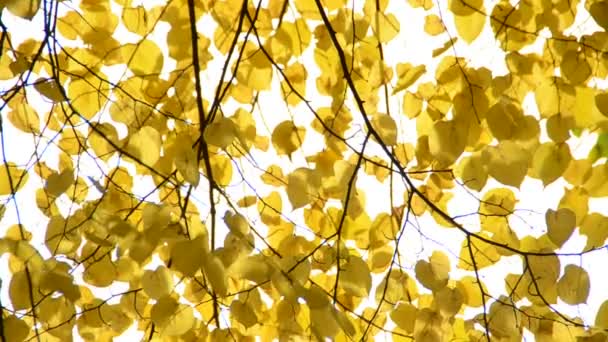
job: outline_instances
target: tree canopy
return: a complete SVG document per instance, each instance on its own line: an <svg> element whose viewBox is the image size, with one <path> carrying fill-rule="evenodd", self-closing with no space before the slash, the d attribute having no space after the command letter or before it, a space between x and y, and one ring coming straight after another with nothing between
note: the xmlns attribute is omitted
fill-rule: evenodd
<svg viewBox="0 0 608 342"><path fill-rule="evenodd" d="M312 340L360 341L384 336L396 341L519 341L532 335L539 341L604 341L608 339L608 290L587 260L608 261L608 210L596 204L608 195L608 0L404 0L157 0L0 0L0 213L2 269L0 339L6 341L106 341L135 334L151 341Z"/></svg>

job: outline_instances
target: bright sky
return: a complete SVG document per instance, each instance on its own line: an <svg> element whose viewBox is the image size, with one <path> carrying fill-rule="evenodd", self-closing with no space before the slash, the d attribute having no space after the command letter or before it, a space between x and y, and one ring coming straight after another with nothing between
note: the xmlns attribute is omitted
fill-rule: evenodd
<svg viewBox="0 0 608 342"><path fill-rule="evenodd" d="M387 65L394 65L398 62L409 62L415 65L426 64L428 72L416 84L434 79L434 68L441 59L430 59L431 51L443 45L447 38L445 34L434 37L421 34L424 23L423 11L411 9L405 1L391 1L387 12L395 14L401 21L400 35L385 47ZM464 273L455 270L463 235L455 229L439 228L430 215L426 214L412 224L408 224L400 247L403 265L413 268L417 260L427 258L435 250L442 250L452 257L452 278L459 279ZM539 180L526 179L522 185L516 208L520 210L510 220L511 226L520 237L524 235L540 236L546 231L545 216L546 209L556 209L566 183L561 179L544 188ZM579 306L555 305L557 309L567 314L579 316L587 323L592 323L599 305L608 298L607 277L604 266L608 258L608 251L602 250L581 257L561 258L562 268L569 263L583 266L589 273L592 285L588 303ZM504 55L497 45L487 24L481 37L469 46L459 40L449 52L465 58L471 66L486 66L496 75L506 74ZM44 185L33 172L28 183L17 195L17 204L21 211L21 221L34 235L33 243L45 257L50 256L44 244L44 228L48 220L35 207L35 190ZM32 163L30 156L35 147L32 137L18 132L4 119L4 140L7 159L22 164ZM481 277L491 293L497 297L504 292L504 278L507 273L522 272L520 257L503 258L500 262L481 271ZM41 15L37 16L31 24L12 18L9 13L3 13L2 19L11 32L14 45L29 37L42 38ZM255 113L260 119L262 114L266 123L271 128L284 119L286 115L272 115L277 112L287 112L287 108L270 95L262 95ZM361 175L357 184L367 191L367 208L372 219L376 213L390 211L386 198L373 198L379 191L372 177ZM449 205L449 212L454 215L464 215L477 212L478 201L461 188ZM390 98L391 112L408 141L416 142L416 126L401 114L401 95ZM210 62L203 76L205 98L212 98L224 59L219 59ZM572 138L569 142L574 159L585 158L596 140L595 134L583 134L580 139ZM594 22L581 10L572 29L573 34L581 35L597 29ZM0 295L3 305L9 305L7 255L0 259L0 271L4 280ZM101 179L98 163L86 154L81 161L82 172L96 179ZM10 226L18 222L13 204L9 201L6 213L0 224L0 236ZM56 166L58 149L45 141L37 149L43 150L50 166ZM578 252L584 247L586 239L577 235L563 246L561 252ZM127 289L127 284L117 284L94 291L101 299ZM205 182L194 192L194 199L201 211L207 212ZM143 197L153 186L152 180L139 178L135 185L135 193ZM608 213L608 200L590 199L590 212ZM119 25L116 35L121 42L136 42L140 38ZM309 125L311 115L297 115L306 111L302 105L291 110L297 124ZM162 43L169 26L162 22L151 37L164 49ZM287 170L304 161L303 154L295 152L292 165L286 157L278 161ZM436 1L432 12L450 19L446 2ZM228 192L236 199L252 192L241 185L228 188ZM538 116L534 98L530 95L524 105L525 114ZM317 71L311 66L309 73L307 94L314 94ZM272 189L253 177L248 179L256 190L265 195ZM199 22L199 32L213 32L214 24L208 16ZM32 104L37 108L48 109L50 105L30 91ZM123 67L117 66L103 71L117 81L123 74ZM252 157L263 165L278 162L267 160L269 155L253 152ZM328 98L309 96L314 107L330 104ZM245 175L256 175L261 173L244 162L241 169ZM478 227L477 215L460 220L469 227ZM318 143L305 143L303 149L308 153L322 149ZM451 37L457 36L452 20L448 19L444 22ZM540 51L543 42L540 38L535 45L521 52ZM133 1L134 7L140 3L150 8L161 1ZM114 157L107 165L100 165L105 173L119 162ZM163 72L171 71L175 63L166 57ZM77 7L78 1L62 2L60 8ZM364 135L360 132L352 141L352 146L358 146ZM312 51L308 49L302 60L312 62ZM223 108L229 114L237 107L233 102ZM133 330L121 340L129 340L138 333ZM66 199L60 209L65 213L69 211L68 203ZM303 225L301 215L287 214ZM381 154L378 148L370 147L366 152ZM549 140L542 127L541 143ZM499 185L491 179L485 189ZM497 1L486 1L486 9ZM278 88L278 82L274 83L273 94ZM101 196L96 190L90 197ZM0 89L8 83L0 81ZM108 114L101 121L110 121ZM310 233L303 229L297 231L305 234ZM155 263L146 268L156 268ZM602 87L606 82L597 82ZM353 108L353 115L359 115ZM376 290L372 289L371 299ZM218 244L223 240L220 235Z"/></svg>

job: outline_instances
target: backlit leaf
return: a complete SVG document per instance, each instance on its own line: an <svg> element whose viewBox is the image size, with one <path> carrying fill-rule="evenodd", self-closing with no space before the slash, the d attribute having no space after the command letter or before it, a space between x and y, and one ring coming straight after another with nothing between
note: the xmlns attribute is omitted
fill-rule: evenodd
<svg viewBox="0 0 608 342"><path fill-rule="evenodd" d="M425 32L432 36L438 35L444 32L445 28L443 22L442 22L440 17L434 14L430 14L430 15L425 16L425 23L424 28Z"/></svg>
<svg viewBox="0 0 608 342"><path fill-rule="evenodd" d="M531 171L531 175L542 180L544 185L548 185L563 175L571 160L570 148L569 148L568 144L556 144L552 142L542 144L538 147L532 159Z"/></svg>
<svg viewBox="0 0 608 342"><path fill-rule="evenodd" d="M153 166L160 159L161 139L157 130L150 126L144 126L130 137L127 148L132 154L147 166Z"/></svg>
<svg viewBox="0 0 608 342"><path fill-rule="evenodd" d="M164 58L162 52L156 43L149 39L145 39L136 44L129 44L124 46L122 51L123 59L126 61L129 68L135 75L152 75L159 74L163 67Z"/></svg>
<svg viewBox="0 0 608 342"><path fill-rule="evenodd" d="M340 285L348 295L363 297L367 296L371 288L371 276L369 268L365 262L360 257L351 256L341 272L340 281Z"/></svg>
<svg viewBox="0 0 608 342"><path fill-rule="evenodd" d="M590 287L590 279L588 273L582 267L570 264L565 266L564 274L558 282L557 287L559 298L568 304L573 305L585 303L589 295Z"/></svg>
<svg viewBox="0 0 608 342"><path fill-rule="evenodd" d="M414 325L416 320L416 315L417 311L416 307L411 304L403 303L399 303L395 308L390 314L390 319L402 329L409 333L413 333L414 329Z"/></svg>
<svg viewBox="0 0 608 342"><path fill-rule="evenodd" d="M505 140L500 142L497 147L489 146L483 150L482 157L488 168L488 173L498 181L506 185L519 187L527 173L530 156L523 148L514 142L509 140Z"/></svg>
<svg viewBox="0 0 608 342"><path fill-rule="evenodd" d="M302 127L298 127L291 121L287 120L280 123L276 126L272 134L272 142L273 146L279 155L287 155L289 158L293 152L299 149L305 138L306 130Z"/></svg>
<svg viewBox="0 0 608 342"><path fill-rule="evenodd" d="M454 14L455 25L460 37L470 44L479 36L485 26L486 20L485 9L482 2L478 1L474 1L470 3L462 0L452 0L450 3L450 9Z"/></svg>
<svg viewBox="0 0 608 342"><path fill-rule="evenodd" d="M426 71L426 66L424 65L412 66L409 62L404 64L397 64L397 73L398 79L397 84L393 90L394 95L402 90L407 89L419 79Z"/></svg>
<svg viewBox="0 0 608 342"><path fill-rule="evenodd" d="M10 163L0 165L0 195L7 195L16 192L23 187L26 183L29 177L27 171L20 168L12 162L8 162Z"/></svg>
<svg viewBox="0 0 608 342"><path fill-rule="evenodd" d="M25 102L23 102L17 106L13 110L8 113L8 118L11 123L17 128L22 131L28 133L40 133L40 120L38 114L32 106Z"/></svg>
<svg viewBox="0 0 608 342"><path fill-rule="evenodd" d="M35 15L38 11L40 7L40 0L5 0L0 3L0 8L5 6L13 15L26 19L31 20Z"/></svg>
<svg viewBox="0 0 608 342"><path fill-rule="evenodd" d="M608 3L605 1L594 1L589 8L589 12L597 24L605 30L608 30Z"/></svg>
<svg viewBox="0 0 608 342"><path fill-rule="evenodd" d="M567 208L563 208L556 211L550 209L546 211L545 217L547 225L549 239L559 247L561 247L571 236L576 226L576 216L573 211Z"/></svg>
<svg viewBox="0 0 608 342"><path fill-rule="evenodd" d="M202 269L206 277L209 281L213 290L220 296L226 296L228 289L228 285L224 267L220 259L213 255L209 255L203 258Z"/></svg>
<svg viewBox="0 0 608 342"><path fill-rule="evenodd" d="M48 99L54 102L60 102L65 100L62 92L60 89L61 85L60 85L53 79L43 79L41 78L36 81L35 85L35 89Z"/></svg>
<svg viewBox="0 0 608 342"><path fill-rule="evenodd" d="M305 168L298 168L291 173L287 178L287 195L293 209L298 209L312 202L317 194L318 188L320 185L320 181L317 176L312 170Z"/></svg>
<svg viewBox="0 0 608 342"><path fill-rule="evenodd" d="M597 312L595 320L595 326L600 329L608 329L608 300L605 300L600 306Z"/></svg>
<svg viewBox="0 0 608 342"><path fill-rule="evenodd" d="M167 295L173 290L173 281L170 273L167 268L163 266L159 266L154 270L148 270L144 271L141 279L143 288L146 293L149 297L154 299L158 299Z"/></svg>
<svg viewBox="0 0 608 342"><path fill-rule="evenodd" d="M371 122L373 127L381 138L383 143L389 146L395 145L397 142L397 126L393 118L388 115L384 114L379 114L373 117Z"/></svg>
<svg viewBox="0 0 608 342"><path fill-rule="evenodd" d="M20 342L25 340L28 335L30 331L30 327L24 320L20 319L13 315L9 315L11 316L3 317L3 328L5 336L8 341L15 341Z"/></svg>

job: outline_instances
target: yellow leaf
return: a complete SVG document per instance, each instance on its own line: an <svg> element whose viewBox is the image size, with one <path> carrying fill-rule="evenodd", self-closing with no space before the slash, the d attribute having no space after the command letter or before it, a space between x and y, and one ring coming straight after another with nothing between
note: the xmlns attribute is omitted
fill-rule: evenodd
<svg viewBox="0 0 608 342"><path fill-rule="evenodd" d="M4 0L0 2L0 8L5 7L14 15L24 19L31 20L35 16L39 9L40 5L40 0Z"/></svg>
<svg viewBox="0 0 608 342"><path fill-rule="evenodd" d="M465 5L463 0L454 0L450 2L451 4L450 9L454 14L454 19L456 28L461 38L470 44L480 35L484 28L486 21L485 9L482 2L477 5L468 3ZM475 8L474 10L468 6Z"/></svg>
<svg viewBox="0 0 608 342"><path fill-rule="evenodd" d="M376 13L376 15L370 20L372 29L377 38L380 43L387 43L397 36L400 30L400 25L399 21L395 15L393 14Z"/></svg>
<svg viewBox="0 0 608 342"><path fill-rule="evenodd" d="M468 188L478 191L481 191L487 182L488 174L485 163L484 164L480 153L475 153L461 159L455 171L457 176L461 179Z"/></svg>
<svg viewBox="0 0 608 342"><path fill-rule="evenodd" d="M432 8L434 4L434 1L432 0L408 0L408 4L409 3L411 7L416 8L422 7L424 10L428 10Z"/></svg>
<svg viewBox="0 0 608 342"><path fill-rule="evenodd" d="M557 144L553 142L547 142L538 147L532 159L530 174L533 177L541 179L545 186L560 178L566 170L572 158L570 152L569 145L565 143Z"/></svg>
<svg viewBox="0 0 608 342"><path fill-rule="evenodd" d="M560 271L560 259L555 255L549 255L547 256L529 256L527 268L530 275L535 279L535 283L534 287L538 286L538 291L543 294L543 299L550 303L555 303L557 299L556 283L558 279ZM542 303L542 300L535 296L527 296L533 302L537 302ZM543 249L540 251L550 251L547 249ZM536 289L534 289L533 292L536 293Z"/></svg>
<svg viewBox="0 0 608 342"><path fill-rule="evenodd" d="M466 239L463 241L459 257L458 268L465 270L472 270L485 268L498 262L501 257L494 246L474 238L471 238L470 246ZM488 239L488 235L483 231L480 235ZM476 259L474 265L472 258Z"/></svg>
<svg viewBox="0 0 608 342"><path fill-rule="evenodd" d="M194 276L196 272L200 269L202 261L205 243L202 237L199 237L193 240L186 240L175 243L171 250L171 259L172 261L171 268L176 270L182 273L186 276Z"/></svg>
<svg viewBox="0 0 608 342"><path fill-rule="evenodd" d="M494 188L485 193L480 204L479 213L483 215L502 216L506 216L512 214L514 210L517 201L513 192L513 191L507 188Z"/></svg>
<svg viewBox="0 0 608 342"><path fill-rule="evenodd" d="M463 297L463 301L467 306L474 307L481 307L483 304L482 291L479 284L480 280L472 276L466 276L458 280L457 286L460 290ZM484 293L488 293L488 290L482 282L481 287L483 289Z"/></svg>
<svg viewBox="0 0 608 342"><path fill-rule="evenodd" d="M400 91L408 88L417 81L420 77L426 73L426 66L422 65L414 66L409 63L397 63L397 72L398 80L396 85L392 92L393 95Z"/></svg>
<svg viewBox="0 0 608 342"><path fill-rule="evenodd" d="M453 317L459 312L461 307L464 302L464 298L460 290L457 288L444 287L444 288L435 293L435 301L440 311L443 316L448 318Z"/></svg>
<svg viewBox="0 0 608 342"><path fill-rule="evenodd" d="M77 229L71 229L72 227L68 226L65 220L60 216L52 216L48 223L45 234L45 243L50 252L54 255L59 254L66 254L68 255L76 250L80 246L82 239Z"/></svg>
<svg viewBox="0 0 608 342"><path fill-rule="evenodd" d="M571 189L565 189L564 194L560 200L558 208L567 208L571 210L575 213L576 217L576 225L580 225L582 221L588 213L589 207L589 194L584 188L580 187L576 187Z"/></svg>
<svg viewBox="0 0 608 342"><path fill-rule="evenodd" d="M70 82L67 88L67 95L71 102L71 105L82 115L87 119L91 119L107 104L108 89L108 85L101 81L108 79L106 75L96 70L96 76L87 73L85 77L80 77ZM79 59L82 63L86 63L86 62Z"/></svg>
<svg viewBox="0 0 608 342"><path fill-rule="evenodd" d="M313 170L306 168L298 168L288 175L287 180L287 190L286 190L288 198L294 210L305 206L313 201L317 196L320 184L320 180L317 174Z"/></svg>
<svg viewBox="0 0 608 342"><path fill-rule="evenodd" d="M407 91L404 96L403 101L403 113L410 119L416 118L421 112L422 108L422 99L413 93L409 91Z"/></svg>
<svg viewBox="0 0 608 342"><path fill-rule="evenodd" d="M334 307L326 306L321 308L311 308L310 313L311 329L313 333L317 338L317 340L322 341L326 340L326 338L333 339L338 332L340 331L340 327L333 313Z"/></svg>
<svg viewBox="0 0 608 342"><path fill-rule="evenodd" d="M530 157L527 151L513 141L507 140L503 140L496 146L487 146L482 153L482 157L488 168L488 173L495 179L503 184L513 186L518 188L526 175L528 169L528 165Z"/></svg>
<svg viewBox="0 0 608 342"><path fill-rule="evenodd" d="M224 154L214 154L210 159L211 169L212 167L213 180L220 186L227 186L231 182L233 174L233 169L232 162L230 158ZM205 167L203 169L205 175L209 175L208 174Z"/></svg>
<svg viewBox="0 0 608 342"><path fill-rule="evenodd" d="M175 311L175 314L173 315L161 325L159 326L160 332L162 336L180 336L184 334L188 331L193 328L196 320L194 316L194 312L192 306L183 304L179 304Z"/></svg>
<svg viewBox="0 0 608 342"><path fill-rule="evenodd" d="M595 96L599 91L596 89L583 86L576 86L576 94L574 106L574 119L578 128L592 128L600 124L608 122L608 118L602 114L595 104Z"/></svg>
<svg viewBox="0 0 608 342"><path fill-rule="evenodd" d="M418 261L415 267L416 277L421 284L432 291L437 291L446 286L449 276L449 271L450 267L449 260L446 255L436 250L432 255L429 262L422 260Z"/></svg>
<svg viewBox="0 0 608 342"><path fill-rule="evenodd" d="M225 149L232 144L235 139L236 135L236 127L233 121L224 117L220 117L222 118L217 119L206 128L204 134L205 141L210 144L217 146L223 149Z"/></svg>
<svg viewBox="0 0 608 342"><path fill-rule="evenodd" d="M237 71L236 79L248 87L258 91L269 90L271 85L273 73L272 64L269 62L267 57L263 53L253 52L247 61L241 62ZM247 55L247 51L243 54ZM253 48L257 50L257 47Z"/></svg>
<svg viewBox="0 0 608 342"><path fill-rule="evenodd" d="M560 66L560 70L561 74L570 84L574 85L578 85L583 84L591 77L592 73L591 67L584 56L573 50L567 51L562 58Z"/></svg>
<svg viewBox="0 0 608 342"><path fill-rule="evenodd" d="M349 295L360 297L367 297L371 288L371 284L372 282L370 270L366 262L358 256L350 256L348 261L340 271L339 286Z"/></svg>
<svg viewBox="0 0 608 342"><path fill-rule="evenodd" d="M106 287L111 285L115 280L117 276L117 272L116 268L109 255L105 255L101 260L96 260L91 264L86 266L83 275L83 280L89 284L98 287Z"/></svg>
<svg viewBox="0 0 608 342"><path fill-rule="evenodd" d="M281 195L277 192L273 190L268 196L264 197L258 202L257 207L262 222L268 225L276 225L280 223L280 215L282 212L282 200Z"/></svg>
<svg viewBox="0 0 608 342"><path fill-rule="evenodd" d="M445 31L445 27L440 17L435 14L430 14L426 16L425 17L424 31L428 34L432 36L435 36L440 34L444 32Z"/></svg>
<svg viewBox="0 0 608 342"><path fill-rule="evenodd" d="M608 164L601 164L592 168L589 174L588 178L583 185L583 188L588 191L589 196L594 197L604 197L608 196Z"/></svg>
<svg viewBox="0 0 608 342"><path fill-rule="evenodd" d="M576 216L574 212L567 208L561 208L556 211L550 210L552 209L547 210L545 217L548 231L547 235L552 242L557 246L561 248L566 241L570 238L576 226Z"/></svg>
<svg viewBox="0 0 608 342"><path fill-rule="evenodd" d="M300 148L305 138L306 128L296 126L291 120L287 120L278 124L274 129L272 134L271 141L278 155L287 155L290 159L292 153Z"/></svg>
<svg viewBox="0 0 608 342"><path fill-rule="evenodd" d="M224 266L222 262L219 258L211 254L204 257L202 269L212 288L217 294L221 296L225 296L228 292L228 286L226 274Z"/></svg>
<svg viewBox="0 0 608 342"><path fill-rule="evenodd" d="M29 133L40 133L40 120L38 114L35 109L25 102L21 102L23 103L18 104L15 108L8 113L8 118L11 123L18 129L24 132Z"/></svg>
<svg viewBox="0 0 608 342"><path fill-rule="evenodd" d="M593 163L587 159L581 159L579 160L572 160L563 175L564 179L574 186L580 186L584 184L587 180L589 178Z"/></svg>
<svg viewBox="0 0 608 342"><path fill-rule="evenodd" d="M521 340L522 328L522 323L520 311L514 310L510 305L502 303L510 303L507 297L501 296L500 300L491 304L488 316L489 329L495 338L506 338L514 340L518 336L517 340Z"/></svg>
<svg viewBox="0 0 608 342"><path fill-rule="evenodd" d="M263 256L259 255L253 255L240 258L230 267L231 273L240 278L249 280L257 284L261 284L264 282L269 280L272 273L273 269Z"/></svg>
<svg viewBox="0 0 608 342"><path fill-rule="evenodd" d="M608 329L608 300L605 300L600 306L596 315L595 323L595 327L601 329Z"/></svg>
<svg viewBox="0 0 608 342"><path fill-rule="evenodd" d="M596 106L601 113L605 116L608 117L608 93L602 92L595 94L595 102Z"/></svg>
<svg viewBox="0 0 608 342"><path fill-rule="evenodd" d="M102 160L107 161L112 155L115 150L109 142L114 142L112 143L117 144L118 140L118 134L116 128L111 124L107 123L95 124L96 131L91 126L87 140L88 143L97 157L101 158Z"/></svg>
<svg viewBox="0 0 608 342"><path fill-rule="evenodd" d="M160 331L160 334L166 336L177 336L182 335L194 326L195 320L193 310L191 306L178 303L176 300L168 296L164 296L157 301L152 307L151 312L151 319Z"/></svg>
<svg viewBox="0 0 608 342"><path fill-rule="evenodd" d="M161 139L160 135L156 129L150 126L144 126L136 132L131 135L126 149L136 158L144 164L151 167L154 166L160 157Z"/></svg>
<svg viewBox="0 0 608 342"><path fill-rule="evenodd" d="M417 315L416 320L414 327L414 332L413 336L415 341L428 342L435 342L442 341L442 325L443 317L436 311L429 308L424 308L419 310Z"/></svg>
<svg viewBox="0 0 608 342"><path fill-rule="evenodd" d="M234 213L231 211L227 211L224 217L224 221L232 233L236 234L239 236L244 236L248 234L250 230L250 226L245 217L239 213Z"/></svg>
<svg viewBox="0 0 608 342"><path fill-rule="evenodd" d="M52 196L57 197L64 193L74 182L74 175L72 169L65 169L60 173L54 173L49 176L47 180L46 187L47 192Z"/></svg>
<svg viewBox="0 0 608 342"><path fill-rule="evenodd" d="M123 46L122 57L127 63L128 68L137 76L154 75L158 75L162 71L164 60L163 53L156 43L149 39L145 39L135 44L127 44Z"/></svg>
<svg viewBox="0 0 608 342"><path fill-rule="evenodd" d="M133 33L143 36L147 34L152 29L155 22L154 18L150 17L149 14L144 7L140 5L136 7L124 7L122 13L122 21L126 29Z"/></svg>
<svg viewBox="0 0 608 342"><path fill-rule="evenodd" d="M586 270L576 265L569 264L565 266L564 274L558 282L557 286L557 290L559 298L566 303L572 305L581 304L586 302L589 295L590 287L590 279Z"/></svg>
<svg viewBox="0 0 608 342"><path fill-rule="evenodd" d="M171 293L173 289L173 280L170 271L165 267L161 265L156 268L156 270L145 270L141 278L142 285L143 289L147 295L151 298L155 299L159 299Z"/></svg>
<svg viewBox="0 0 608 342"><path fill-rule="evenodd" d="M570 129L574 127L574 121L572 117L565 117L560 114L549 117L547 120L546 127L548 136L556 143L562 143L568 140L570 136Z"/></svg>
<svg viewBox="0 0 608 342"><path fill-rule="evenodd" d="M32 280L31 275L27 275L25 269L12 274L11 280L10 280L8 292L11 304L14 310L30 309L33 303L38 303L42 297L42 294L37 291L33 291L31 298L29 289L36 288L38 284Z"/></svg>
<svg viewBox="0 0 608 342"><path fill-rule="evenodd" d="M411 334L414 330L414 326L416 321L417 309L414 305L407 303L401 302L391 311L390 316L391 320L400 328Z"/></svg>
<svg viewBox="0 0 608 342"><path fill-rule="evenodd" d="M175 166L184 179L194 187L198 186L200 179L199 164L199 160L197 157L197 152L188 141L178 143L178 147L174 158L174 162Z"/></svg>
<svg viewBox="0 0 608 342"><path fill-rule="evenodd" d="M586 235L587 239L585 250L589 250L593 248L596 248L604 246L606 241L608 238L608 217L602 215L598 213L589 213L584 219L580 225L580 234Z"/></svg>
<svg viewBox="0 0 608 342"><path fill-rule="evenodd" d="M566 84L561 79L549 78L542 81L534 90L535 94L535 98L540 114L542 118L548 118L554 115L560 114L566 116L571 116L576 105L576 90L572 85Z"/></svg>
<svg viewBox="0 0 608 342"><path fill-rule="evenodd" d="M605 30L608 31L608 2L599 0L601 1L594 1L589 8L589 13L593 18L597 24Z"/></svg>
<svg viewBox="0 0 608 342"><path fill-rule="evenodd" d="M64 294L66 298L73 302L77 300L82 296L77 285L75 285L73 277L68 272L70 271L66 264L59 264L56 268L47 271L41 279L40 286L40 290L44 292L51 293L55 291L58 291Z"/></svg>
<svg viewBox="0 0 608 342"><path fill-rule="evenodd" d="M371 121L372 126L378 134L382 140L382 143L388 146L394 146L397 142L397 126L393 118L386 114L381 114L379 113L374 116Z"/></svg>
<svg viewBox="0 0 608 342"><path fill-rule="evenodd" d="M510 139L515 135L519 122L523 116L523 113L520 107L510 102L503 102L501 101L490 107L486 115L486 119L493 136L500 140Z"/></svg>
<svg viewBox="0 0 608 342"><path fill-rule="evenodd" d="M230 314L240 323L246 328L251 327L258 323L258 318L255 312L252 308L250 304L246 302L244 303L240 301L234 300L230 306Z"/></svg>
<svg viewBox="0 0 608 342"><path fill-rule="evenodd" d="M18 168L16 164L12 162L8 162L7 164L0 164L0 195L8 195L14 193L18 191L26 184L29 177L28 171Z"/></svg>
<svg viewBox="0 0 608 342"><path fill-rule="evenodd" d="M299 96L306 97L306 82L308 75L307 70L304 65L298 62L295 62L287 67L284 71L285 77L286 79L281 81L281 85L283 89L290 89L288 81L295 90L295 92L289 92L287 96L286 101L289 105L294 106L301 102L301 97Z"/></svg>
<svg viewBox="0 0 608 342"><path fill-rule="evenodd" d="M3 330L5 335L6 341L12 341L19 342L24 341L31 331L30 327L24 320L20 319L13 315L8 315L10 316L3 317Z"/></svg>
<svg viewBox="0 0 608 342"><path fill-rule="evenodd" d="M241 198L237 201L237 205L240 207L244 208L249 207L257 203L257 201L258 197L256 196L250 195L252 196L245 196Z"/></svg>
<svg viewBox="0 0 608 342"><path fill-rule="evenodd" d="M308 26L303 18L298 18L295 23L284 21L277 30L274 36L270 38L269 45L269 49L276 62L282 64L286 64L292 56L300 56L310 43L312 35Z"/></svg>
<svg viewBox="0 0 608 342"><path fill-rule="evenodd" d="M56 81L56 80L51 78L47 79L40 78L35 82L34 86L37 91L48 99L56 103L64 101L65 99L61 91L59 90L61 86Z"/></svg>
<svg viewBox="0 0 608 342"><path fill-rule="evenodd" d="M380 273L385 271L391 263L393 258L394 250L390 244L387 244L374 249L373 248L371 254L368 259L368 263L372 272L376 273Z"/></svg>
<svg viewBox="0 0 608 342"><path fill-rule="evenodd" d="M74 304L62 296L59 297L52 298L47 298L41 301L36 307L37 313L37 318L51 326L56 326L59 328L51 334L60 340L72 340L73 321L70 320L76 315Z"/></svg>
<svg viewBox="0 0 608 342"><path fill-rule="evenodd" d="M449 49L457 42L458 38L459 37L454 37L445 42L441 47L437 48L432 51L432 57L434 58L442 54Z"/></svg>
<svg viewBox="0 0 608 342"><path fill-rule="evenodd" d="M467 138L465 128L458 122L453 120L451 121L437 121L433 126L428 138L429 150L431 154L437 161L439 163L446 166L451 165L458 159L464 150Z"/></svg>

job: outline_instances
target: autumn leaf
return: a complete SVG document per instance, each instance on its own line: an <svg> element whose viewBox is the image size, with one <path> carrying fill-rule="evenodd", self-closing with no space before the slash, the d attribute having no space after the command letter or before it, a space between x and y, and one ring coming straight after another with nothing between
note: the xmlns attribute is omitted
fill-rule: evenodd
<svg viewBox="0 0 608 342"><path fill-rule="evenodd" d="M605 0L572 1L394 0L195 1L135 2L127 0L76 1L0 0L2 31L0 53L0 258L3 262L3 339L8 340L109 340L144 336L148 340L193 341L308 341L313 340L518 341L526 338L542 341L604 341L608 325L608 301L600 278L603 268L601 254L608 241L608 216L601 203L608 194L608 54L608 6Z"/></svg>

